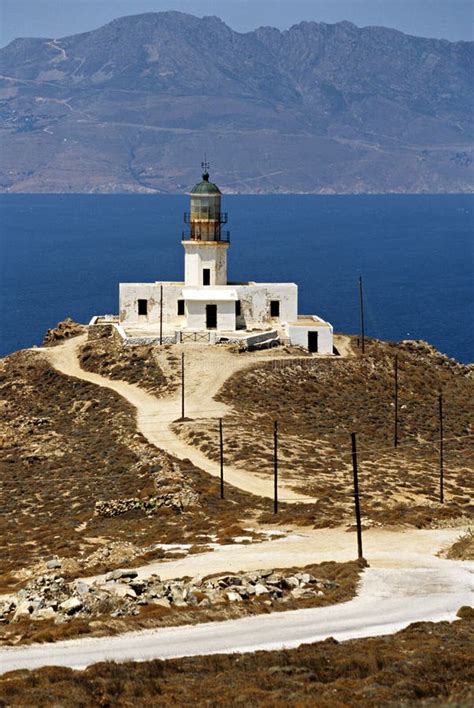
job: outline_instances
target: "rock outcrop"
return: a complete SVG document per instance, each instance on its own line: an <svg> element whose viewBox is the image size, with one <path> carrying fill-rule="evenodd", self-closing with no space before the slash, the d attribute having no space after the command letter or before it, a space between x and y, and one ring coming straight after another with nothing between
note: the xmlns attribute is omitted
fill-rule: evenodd
<svg viewBox="0 0 474 708"><path fill-rule="evenodd" d="M42 345L46 347L54 346L61 343L66 339L81 335L87 331L87 326L76 322L70 318L68 318L56 324L58 325L54 328L48 329L44 337Z"/></svg>
<svg viewBox="0 0 474 708"><path fill-rule="evenodd" d="M317 578L308 572L275 572L271 569L245 573L220 575L215 577L204 578L197 576L191 579L162 580L157 574L145 579L139 578L135 569L116 569L107 574L103 580L97 580L91 583L81 580L67 582L60 574L45 574L27 584L25 588L10 597L0 605L0 622L15 622L26 619L34 621L52 619L58 624L69 621L74 617L90 617L106 613L114 617L137 614L140 606L150 604L165 608L197 606L207 608L214 606L244 602L263 602L268 605L275 601L284 603L293 600L323 597L327 591L339 587L335 581Z"/></svg>

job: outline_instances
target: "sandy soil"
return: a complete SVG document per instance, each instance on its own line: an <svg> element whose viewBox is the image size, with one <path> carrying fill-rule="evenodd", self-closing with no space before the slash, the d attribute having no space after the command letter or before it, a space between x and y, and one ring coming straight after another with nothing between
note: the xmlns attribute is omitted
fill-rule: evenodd
<svg viewBox="0 0 474 708"><path fill-rule="evenodd" d="M297 532L290 530L281 538L245 545L236 544L216 545L213 551L191 555L174 561L155 562L136 568L140 577L145 578L155 573L164 579L228 572L250 571L268 567L279 568L306 565L330 560L340 562L352 560L357 557L356 534L341 528L326 529L304 529ZM374 528L363 532L364 556L371 567L388 568L406 568L423 566L423 559L433 557L438 552L450 547L466 529L456 528L426 530L410 529L405 531ZM95 579L104 579L106 575L100 575L85 579L89 582Z"/></svg>

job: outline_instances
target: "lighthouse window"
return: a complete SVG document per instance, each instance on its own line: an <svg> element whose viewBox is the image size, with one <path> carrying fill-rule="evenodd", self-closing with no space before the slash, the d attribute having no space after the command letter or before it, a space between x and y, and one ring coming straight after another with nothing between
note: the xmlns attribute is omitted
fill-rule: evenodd
<svg viewBox="0 0 474 708"><path fill-rule="evenodd" d="M274 300L270 301L270 316L273 317L279 317L280 315L280 302L277 300Z"/></svg>
<svg viewBox="0 0 474 708"><path fill-rule="evenodd" d="M147 311L148 309L148 300L144 299L138 299L138 315L145 315L145 317L148 313Z"/></svg>
<svg viewBox="0 0 474 708"><path fill-rule="evenodd" d="M203 286L210 285L210 269L206 268L204 268L203 271Z"/></svg>
<svg viewBox="0 0 474 708"><path fill-rule="evenodd" d="M177 303L177 312L178 316L181 316L185 314L185 301L183 300L178 300Z"/></svg>
<svg viewBox="0 0 474 708"><path fill-rule="evenodd" d="M235 303L235 314L237 317L241 316L241 301L239 300L238 299Z"/></svg>

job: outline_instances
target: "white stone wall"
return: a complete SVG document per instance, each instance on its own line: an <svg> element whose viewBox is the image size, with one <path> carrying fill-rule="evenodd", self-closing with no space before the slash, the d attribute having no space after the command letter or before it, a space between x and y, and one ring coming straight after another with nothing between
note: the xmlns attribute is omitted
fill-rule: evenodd
<svg viewBox="0 0 474 708"><path fill-rule="evenodd" d="M235 285L241 305L241 316L238 320L238 326L245 329L256 328L278 327L281 323L297 320L297 307L298 293L296 284L290 283L264 284L250 283L246 285ZM272 318L270 314L270 304L271 300L278 300L280 304L280 318Z"/></svg>
<svg viewBox="0 0 474 708"><path fill-rule="evenodd" d="M308 332L313 331L318 331L318 354L333 354L333 327L327 323L321 323L319 326L316 321L314 326L310 325L305 326L299 325L288 325L286 329L292 344L308 349Z"/></svg>
<svg viewBox="0 0 474 708"><path fill-rule="evenodd" d="M279 328L282 323L297 320L297 286L291 283L283 284L263 284L251 283L246 285L231 285L223 289L236 290L241 304L241 315L238 319L237 326L242 329L256 329ZM160 282L147 284L133 283L120 284L120 321L123 325L152 324L160 324ZM198 329L205 329L205 301L186 302L187 316L177 316L177 301L184 298L183 289L185 283L164 283L163 285L163 323L168 327ZM231 331L236 330L235 301L218 302L218 330ZM270 304L272 300L278 300L280 304L280 317L275 319L270 316ZM138 315L138 299L148 300L147 317Z"/></svg>
<svg viewBox="0 0 474 708"><path fill-rule="evenodd" d="M160 320L160 283L126 283L119 286L119 304L120 322L125 325L140 324L158 324ZM163 324L173 327L180 328L185 325L186 317L177 315L177 301L183 298L183 292L184 283L163 283ZM148 299L148 317L138 315L138 299Z"/></svg>
<svg viewBox="0 0 474 708"><path fill-rule="evenodd" d="M185 282L187 286L191 286L198 287L203 285L203 270L207 267L210 271L210 286L223 285L227 285L227 252L228 244L222 242L217 244L210 242L194 242L188 241L183 243L185 250Z"/></svg>
<svg viewBox="0 0 474 708"><path fill-rule="evenodd" d="M235 301L220 302L208 303L217 305L217 330L231 332L235 330ZM187 306L187 329L202 330L206 329L206 302L196 301L188 301Z"/></svg>

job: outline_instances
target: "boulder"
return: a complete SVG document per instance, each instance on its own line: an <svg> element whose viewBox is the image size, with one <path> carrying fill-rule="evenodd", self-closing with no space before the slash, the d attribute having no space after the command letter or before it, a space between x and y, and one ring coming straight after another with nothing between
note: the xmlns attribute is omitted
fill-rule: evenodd
<svg viewBox="0 0 474 708"><path fill-rule="evenodd" d="M80 594L86 594L90 592L91 591L91 587L85 582L80 580L76 582L75 587L76 592Z"/></svg>
<svg viewBox="0 0 474 708"><path fill-rule="evenodd" d="M29 619L30 615L31 604L28 600L18 603L17 607L13 616L13 621L15 622L28 617Z"/></svg>
<svg viewBox="0 0 474 708"><path fill-rule="evenodd" d="M130 582L130 587L134 590L137 595L141 595L145 590L147 586L147 585L146 581L142 580L135 579Z"/></svg>
<svg viewBox="0 0 474 708"><path fill-rule="evenodd" d="M267 594L270 592L268 588L259 582L258 584L256 584L254 589L255 591L255 595L258 596L265 594Z"/></svg>
<svg viewBox="0 0 474 708"><path fill-rule="evenodd" d="M306 584L308 584L314 581L314 580L313 576L307 573L301 573L296 576L300 579L301 583Z"/></svg>
<svg viewBox="0 0 474 708"><path fill-rule="evenodd" d="M81 609L83 605L82 601L76 597L72 597L67 600L63 602L59 605L60 610L67 614L73 614Z"/></svg>
<svg viewBox="0 0 474 708"><path fill-rule="evenodd" d="M275 585L279 585L282 581L282 576L278 574L274 573L273 573L264 579L267 584Z"/></svg>
<svg viewBox="0 0 474 708"><path fill-rule="evenodd" d="M39 620L45 620L54 619L56 615L56 611L51 607L47 607L45 608L39 609L32 614L32 619Z"/></svg>
<svg viewBox="0 0 474 708"><path fill-rule="evenodd" d="M170 594L170 598L173 604L177 606L181 606L187 604L185 603L187 593L185 589L177 587L172 587Z"/></svg>
<svg viewBox="0 0 474 708"><path fill-rule="evenodd" d="M166 598L154 598L150 600L152 604L157 605L164 608L169 608L172 606L171 605L170 601Z"/></svg>
<svg viewBox="0 0 474 708"><path fill-rule="evenodd" d="M315 591L307 589L301 587L299 588L292 589L290 595L295 599L305 599L315 597L316 594Z"/></svg>
<svg viewBox="0 0 474 708"><path fill-rule="evenodd" d="M135 599L137 596L136 592L131 587L126 584L118 584L113 587L113 594L121 598L130 598Z"/></svg>
<svg viewBox="0 0 474 708"><path fill-rule="evenodd" d="M138 577L138 571L131 569L117 569L107 574L106 581L114 580L127 579L132 579Z"/></svg>
<svg viewBox="0 0 474 708"><path fill-rule="evenodd" d="M243 600L242 599L241 595L237 592L231 591L227 591L225 594L229 602L240 602Z"/></svg>
<svg viewBox="0 0 474 708"><path fill-rule="evenodd" d="M48 569L54 569L61 568L61 561L58 559L52 559L48 561L47 561L46 565Z"/></svg>
<svg viewBox="0 0 474 708"><path fill-rule="evenodd" d="M287 589L291 590L299 587L299 581L297 577L291 576L289 576L282 579L282 586Z"/></svg>

